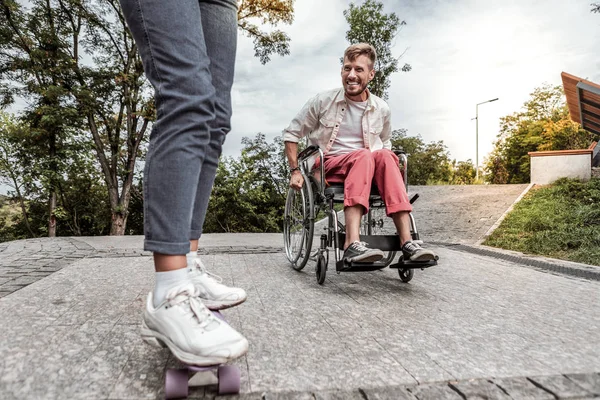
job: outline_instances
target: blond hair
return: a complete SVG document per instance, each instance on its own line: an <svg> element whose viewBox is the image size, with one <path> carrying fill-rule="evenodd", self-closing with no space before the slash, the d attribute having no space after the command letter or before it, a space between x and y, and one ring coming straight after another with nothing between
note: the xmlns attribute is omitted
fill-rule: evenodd
<svg viewBox="0 0 600 400"><path fill-rule="evenodd" d="M371 68L373 68L376 61L376 50L371 44L367 43L359 43L350 46L345 50L344 54L344 58L348 58L348 60L353 61L360 55L364 55L368 56L371 62Z"/></svg>

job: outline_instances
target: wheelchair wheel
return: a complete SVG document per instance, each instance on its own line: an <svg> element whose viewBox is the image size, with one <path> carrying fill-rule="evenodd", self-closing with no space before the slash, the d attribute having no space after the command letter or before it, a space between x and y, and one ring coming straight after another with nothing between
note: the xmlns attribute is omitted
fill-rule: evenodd
<svg viewBox="0 0 600 400"><path fill-rule="evenodd" d="M414 270L412 269L408 269L398 268L398 270L399 276L402 282L407 283L411 281L414 275Z"/></svg>
<svg viewBox="0 0 600 400"><path fill-rule="evenodd" d="M361 226L361 234L368 235L382 235L386 234L386 229L391 221L391 219L387 217L384 207L372 207L367 214L363 216L363 220ZM381 261L385 263L386 266L390 265L394 259L397 253L396 251L389 251Z"/></svg>
<svg viewBox="0 0 600 400"><path fill-rule="evenodd" d="M295 270L300 270L304 268L309 258L312 245L314 230L314 219L311 218L310 213L314 206L312 192L305 184L299 192L290 188L287 196L284 217L284 243L286 255Z"/></svg>
<svg viewBox="0 0 600 400"><path fill-rule="evenodd" d="M321 285L324 283L326 276L327 264L327 260L324 255L320 254L317 259L316 268L316 273L317 283Z"/></svg>

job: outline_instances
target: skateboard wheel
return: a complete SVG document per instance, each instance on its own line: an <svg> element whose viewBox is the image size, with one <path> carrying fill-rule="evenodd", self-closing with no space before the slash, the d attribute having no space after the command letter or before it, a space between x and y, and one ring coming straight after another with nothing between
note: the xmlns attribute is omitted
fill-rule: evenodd
<svg viewBox="0 0 600 400"><path fill-rule="evenodd" d="M240 369L236 366L230 365L226 365L218 367L218 392L220 395L227 394L235 394L239 393L241 384L241 373Z"/></svg>
<svg viewBox="0 0 600 400"><path fill-rule="evenodd" d="M165 395L166 399L173 399L184 398L188 397L188 369L169 369L166 371L165 382Z"/></svg>

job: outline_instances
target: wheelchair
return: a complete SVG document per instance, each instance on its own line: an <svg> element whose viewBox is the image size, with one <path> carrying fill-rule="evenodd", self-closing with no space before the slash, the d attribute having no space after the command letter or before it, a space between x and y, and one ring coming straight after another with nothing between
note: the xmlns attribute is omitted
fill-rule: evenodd
<svg viewBox="0 0 600 400"><path fill-rule="evenodd" d="M343 258L343 246L345 242L345 225L339 220L335 205L343 204L344 184L326 184L325 180L323 151L317 146L311 145L298 154L298 163L304 182L300 191L289 188L284 213L284 245L286 256L294 270L301 271L311 259L316 262L316 276L318 284L324 284L329 262L329 249L333 250L336 272L376 271L387 267L397 269L402 282L407 283L413 279L415 269L422 269L437 265L437 260L433 260L417 262L403 259L398 233L386 236L384 228L386 216L385 205L375 185L372 187L369 200L369 211L362 218L360 236L370 247L379 249L387 253L383 259L373 263L353 262ZM315 220L323 213L327 217L327 225L320 237L318 248L312 252L315 232ZM408 188L407 180L408 162L406 154L401 150L393 152L399 157L401 171L407 192ZM409 213L412 240L421 243L414 216ZM419 195L415 194L409 198L411 205L418 199ZM393 262L398 252L400 252L399 260Z"/></svg>

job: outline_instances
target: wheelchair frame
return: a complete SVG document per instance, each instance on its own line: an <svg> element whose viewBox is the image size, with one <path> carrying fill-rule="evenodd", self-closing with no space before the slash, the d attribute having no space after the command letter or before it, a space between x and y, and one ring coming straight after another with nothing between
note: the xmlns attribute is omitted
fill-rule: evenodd
<svg viewBox="0 0 600 400"><path fill-rule="evenodd" d="M318 284L324 284L329 258L329 248L333 246L336 272L373 271L388 267L397 269L401 280L406 283L412 279L416 268L425 268L437 265L437 260L418 262L404 260L401 252L398 262L393 263L396 253L401 250L399 235L373 235L373 229L378 222L373 220L373 213L385 206L379 194L371 192L369 203L370 207L361 224L361 239L372 247L388 252L388 256L381 260L373 263L352 262L344 259L342 247L345 241L345 227L338 219L334 204L343 202L343 185L334 185L326 187L324 168L324 152L317 146L311 145L298 154L298 163L304 182L300 192L290 188L287 196L284 217L284 242L286 255L293 268L299 271L304 269L310 257L316 261L316 275ZM311 255L311 251L314 239L314 224L319 211L324 211L328 219L327 233L320 236L320 247ZM404 151L395 151L400 161L405 187L408 192L408 160ZM409 212L411 236L414 241L421 242L414 217ZM317 168L318 178L313 175L313 167L318 157L319 163ZM412 205L420 195L415 194L409 199Z"/></svg>

